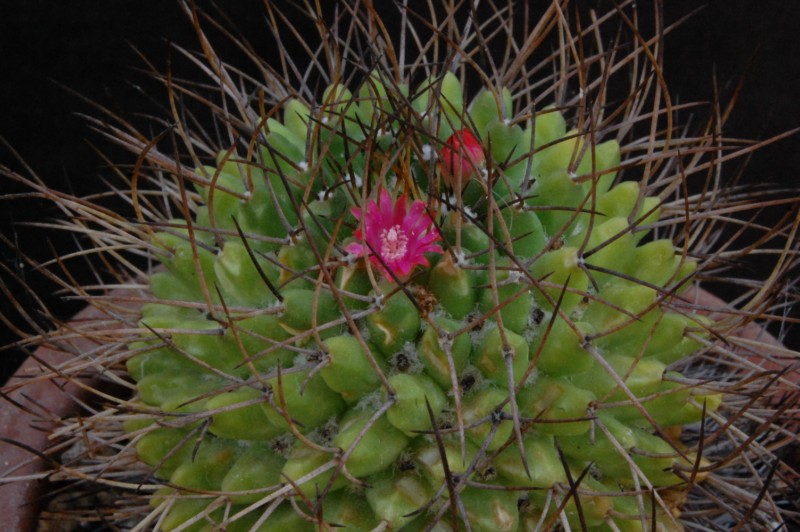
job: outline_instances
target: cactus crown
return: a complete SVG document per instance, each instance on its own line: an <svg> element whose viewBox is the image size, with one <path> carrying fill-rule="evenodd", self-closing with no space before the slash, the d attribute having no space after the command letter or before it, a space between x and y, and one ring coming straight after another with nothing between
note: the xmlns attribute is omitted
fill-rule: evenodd
<svg viewBox="0 0 800 532"><path fill-rule="evenodd" d="M143 151L135 181L167 172L157 183L180 201L167 222L145 192L133 201L141 224L130 231L159 263L143 275L147 288L135 338L125 338L125 374L135 383L134 396L114 406L125 428L123 457L135 452L147 484L157 487L148 519L164 530L314 530L320 527L414 529L528 530L567 527L592 530L679 529L685 493L708 476L709 463L695 434L711 419L722 420L724 385L693 365L716 344L717 324L686 302L699 263L690 238L704 227L685 217L692 200L682 195L688 177L703 172L704 158L681 159L681 145L693 143L698 154L714 136L676 139L671 108L650 69L632 70L629 95L613 105L608 97L623 62L646 63L655 45L635 32L635 50L619 60L617 47L572 62L571 53L592 41L605 18L576 31L554 1L519 42L507 12L491 3L460 26L460 13L430 11L431 41L421 43L412 8L397 4L405 47L397 47L372 6L339 2L333 16L307 6L324 29L318 49L309 47L313 72L328 88L316 95L305 73L291 61L254 85L258 105L251 105L225 65L208 56L227 103L215 108L232 140L213 149L177 127L193 155L191 169L127 132L116 132L119 140ZM536 64L537 43L556 27L559 53ZM659 133L639 140L631 135L642 127Z"/></svg>

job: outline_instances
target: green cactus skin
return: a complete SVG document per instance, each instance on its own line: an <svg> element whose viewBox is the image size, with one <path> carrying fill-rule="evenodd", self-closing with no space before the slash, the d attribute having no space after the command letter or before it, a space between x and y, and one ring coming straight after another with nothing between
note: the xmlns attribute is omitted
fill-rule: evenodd
<svg viewBox="0 0 800 532"><path fill-rule="evenodd" d="M614 182L621 151L616 141L599 142L588 156L583 139L556 108L543 109L532 122L507 125L514 112L509 90L483 91L466 103L460 82L450 73L417 87L410 105L417 114L438 105L439 121L422 117L407 139L412 147L443 140L461 127L473 128L486 156L483 165L499 174L490 194L476 173L463 187L463 211L436 207L452 191L435 179L439 167L409 148L409 165L426 176L412 191L441 230L444 253L430 253L408 277L399 278L345 250L361 234L352 208L366 209L381 187L395 187L394 198L409 186L396 175L376 172L377 155L397 148L375 146L369 160L356 146L366 138L364 122L388 127L407 87L389 87L374 75L353 94L342 86L329 86L317 108L291 98L265 125L265 149L256 162L231 152L215 166L197 168L212 183L196 187L204 202L193 221L207 230L160 232L151 237L165 271L151 275L151 291L160 304L145 307L141 322L150 332L132 345L127 372L136 383L140 402L185 422L130 427L140 459L171 485L152 501L155 506L182 492L207 494L175 499L161 525L163 529L209 530L222 514L211 504L220 497L228 501L227 530L315 530L295 509L346 529L367 530L382 523L393 530L418 530L433 520L437 531L468 521L473 531L525 530L539 522L562 519L591 530L636 529L636 497L621 493L638 485L665 491L683 486L675 468L692 466L681 446L662 429L695 422L720 404L716 393L684 390L666 366L695 351L704 325L706 318L673 312L657 298L662 291L676 290L695 266L661 238L641 243L647 231L632 231L632 217L640 228L658 219L657 198L642 198L637 182ZM204 286L214 303L226 303L227 315L212 316L176 302L205 302ZM342 167L360 168L362 189L342 180ZM568 496L570 482L584 477L579 496ZM675 523L659 508L655 520L668 529ZM262 510L245 510L259 501L272 512L261 521ZM592 172L601 174L593 183L573 177ZM519 201L523 183L532 183L531 195ZM205 508L206 517L188 525Z"/></svg>

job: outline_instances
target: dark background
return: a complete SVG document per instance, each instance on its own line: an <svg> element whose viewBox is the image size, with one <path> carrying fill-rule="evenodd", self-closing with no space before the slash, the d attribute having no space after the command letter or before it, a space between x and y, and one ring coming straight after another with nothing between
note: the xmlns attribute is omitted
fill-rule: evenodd
<svg viewBox="0 0 800 532"><path fill-rule="evenodd" d="M163 70L168 54L168 40L197 50L193 29L172 0L105 0L0 2L0 135L34 171L55 188L85 194L104 188L98 177L110 173L91 146L98 145L113 158L115 151L87 127L80 113L99 114L80 95L130 117L138 110L153 107L136 87L147 78L135 69L144 66L133 46ZM734 137L763 138L800 126L800 46L795 36L800 20L796 2L781 0L711 0L705 3L693 0L667 0L665 8L668 23L705 6L667 38L665 67L672 94L695 101L713 97L713 72L723 89L747 71L747 80L725 133ZM18 224L28 221L40 221L56 214L50 206L30 201L0 202L0 232L16 242L24 252L42 261L71 248L72 244L63 234L30 230ZM745 172L750 180L799 186L800 137L794 137L756 153ZM265 30L261 0L226 2L225 10L256 47ZM19 351L0 351L0 384L21 359ZM52 312L65 319L81 305L46 296ZM20 171L23 167L7 148L0 146L0 164ZM26 277L45 296L54 289L26 271ZM14 254L0 245L0 258L13 268ZM19 187L0 179L0 193L21 192ZM0 345L14 341L0 322ZM0 313L11 312L5 297L0 293ZM789 341L798 349L797 331L793 331ZM0 272L0 278L8 279L7 272ZM155 94L163 102L164 91ZM224 43L219 48L225 57Z"/></svg>

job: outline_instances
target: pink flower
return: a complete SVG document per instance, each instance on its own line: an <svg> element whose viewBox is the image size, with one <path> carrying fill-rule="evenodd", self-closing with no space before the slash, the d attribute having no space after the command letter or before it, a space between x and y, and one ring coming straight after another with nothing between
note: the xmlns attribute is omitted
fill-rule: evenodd
<svg viewBox="0 0 800 532"><path fill-rule="evenodd" d="M429 262L423 254L428 252L443 253L442 248L434 243L442 239L426 209L424 202L415 199L407 209L407 194L402 194L394 204L388 191L380 189L378 201L369 200L366 207L366 215L361 208L352 208L351 212L360 222L354 236L359 241L349 244L345 249L350 253L367 256L374 265L380 269L387 279L393 279L392 274L401 279L406 278L417 265L429 266Z"/></svg>
<svg viewBox="0 0 800 532"><path fill-rule="evenodd" d="M471 178L476 175L485 158L483 147L470 130L465 128L454 132L444 143L440 150L439 159L439 166L443 179L451 188L463 190Z"/></svg>

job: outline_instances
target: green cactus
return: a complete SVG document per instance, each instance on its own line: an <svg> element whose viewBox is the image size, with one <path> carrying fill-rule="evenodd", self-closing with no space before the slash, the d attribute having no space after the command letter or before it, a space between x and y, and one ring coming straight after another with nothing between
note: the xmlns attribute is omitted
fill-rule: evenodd
<svg viewBox="0 0 800 532"><path fill-rule="evenodd" d="M722 417L724 388L696 374L688 361L719 340L714 319L681 302L702 264L672 228L683 211L666 205L668 196L681 193L680 176L651 183L655 141L644 147L631 142L627 132L640 118L612 113L608 121L583 97L603 91L568 68L564 87L547 88L519 66L500 76L478 69L470 53L430 67L424 52L410 74L376 59L370 70L342 76L336 52L331 52L329 73L314 59L328 85L316 91L306 86L270 95L271 106L247 108L248 121L228 123L242 138L194 161L183 216L141 230L154 265L145 276L148 302L140 311L138 334L124 336L125 371L135 396L118 407L129 415L121 441L134 451L148 481L160 486L148 502L162 530L440 530L509 531L560 528L595 530L680 530L681 498L708 474L701 446L686 443L681 431ZM352 61L355 51L335 32L322 32L327 43ZM580 95L570 99L562 93L576 78L581 78Z"/></svg>
<svg viewBox="0 0 800 532"><path fill-rule="evenodd" d="M214 208L211 228L231 229L230 220L247 220L247 233L225 232L216 255L191 244L185 233L153 237L167 249L162 261L176 283L152 286L162 305L150 325L198 332L169 334L170 342L131 359L129 370L145 404L189 404L210 422L204 442L214 466L177 448L186 429L152 431L138 447L140 456L174 484L228 494L234 508L280 492L281 507L318 501L327 512L338 490L367 488L358 513L367 522L411 527L416 513L448 522L468 519L473 530L515 530L531 516L553 512L532 489L553 491L592 467L592 478L603 479L595 495L581 496L581 515L590 529L626 524L627 499L606 494L612 486L671 488L683 482L672 470L693 466L680 443L664 435L662 427L701 420L690 393L657 393L670 389L665 366L695 348L672 353L684 327L706 323L702 317L670 311L658 293L673 293L687 261L663 239L640 244L646 230L634 232L628 218L638 203L640 212L657 199L639 199L636 182L595 184L575 178L576 174L614 172L621 156L617 142L602 143L576 165L582 136L564 130L562 112L551 108L509 131L500 130L495 101L487 90L464 102L459 81L449 72L421 91L412 108L419 112L431 105L454 123L436 133L426 119L388 145L358 152L365 131L351 127L356 109L376 125L392 119L380 101L363 95L373 92L397 99L396 88L371 77L356 96L331 85L314 111L296 99L284 103L282 121L268 120L270 154L260 165L248 199L231 201L223 188L241 191L256 160L239 159L201 170L220 179L200 192ZM446 157L449 170L406 149L407 164L434 178L425 189L393 172L378 173L374 161L448 133L459 138L458 149L469 150L470 164L457 172L463 191L453 187L454 169L465 157L449 139L433 152ZM188 287L201 303L198 263L215 299L240 309L225 316L239 335L220 334L219 317L169 308L169 301L184 300ZM278 210L286 225L250 221L262 202ZM365 170L358 188L332 172L343 162ZM191 513L178 506L169 511L166 527L177 526L202 504L194 500ZM308 124L327 119L331 129L306 143ZM303 190L283 182L321 191L293 210ZM550 147L531 151L519 143L533 136ZM314 165L332 171L310 175L304 168L322 151ZM520 203L523 180L533 183L531 199ZM468 479L506 489L485 491L465 483ZM522 170L505 180L509 158ZM567 504L568 520L580 520L578 507ZM487 189L487 180L502 179L506 186ZM506 97L504 120L515 118ZM720 403L714 399L706 401L706 414ZM283 243L264 248L268 237ZM442 202L457 201L445 211Z"/></svg>

